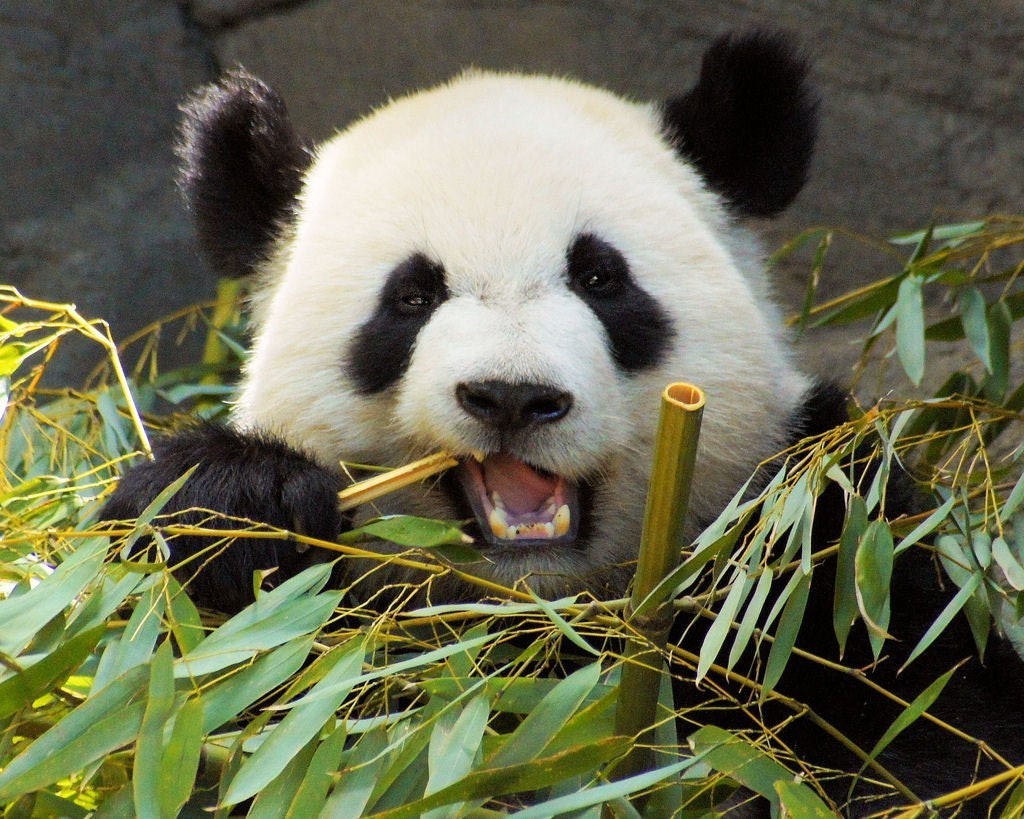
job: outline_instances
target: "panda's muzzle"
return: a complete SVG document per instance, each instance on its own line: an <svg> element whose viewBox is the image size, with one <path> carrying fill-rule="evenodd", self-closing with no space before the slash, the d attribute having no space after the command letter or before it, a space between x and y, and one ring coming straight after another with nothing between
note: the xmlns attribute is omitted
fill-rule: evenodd
<svg viewBox="0 0 1024 819"><path fill-rule="evenodd" d="M493 545L568 542L575 540L580 517L575 483L533 466L505 451L498 451L479 462L471 459L463 462L458 471L460 485L485 539ZM533 428L554 423L568 415L573 405L573 394L547 384L485 380L458 383L455 391L456 399L464 412L499 435L502 440L511 435L521 435Z"/></svg>

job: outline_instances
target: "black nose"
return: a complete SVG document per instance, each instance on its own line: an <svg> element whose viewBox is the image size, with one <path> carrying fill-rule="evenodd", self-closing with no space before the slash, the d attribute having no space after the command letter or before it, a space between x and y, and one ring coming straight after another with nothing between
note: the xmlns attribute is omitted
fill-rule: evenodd
<svg viewBox="0 0 1024 819"><path fill-rule="evenodd" d="M565 416L572 406L573 399L571 394L547 385L527 383L511 383L500 381L475 381L459 383L456 388L456 397L459 403L469 415L498 429L513 430L557 421Z"/></svg>

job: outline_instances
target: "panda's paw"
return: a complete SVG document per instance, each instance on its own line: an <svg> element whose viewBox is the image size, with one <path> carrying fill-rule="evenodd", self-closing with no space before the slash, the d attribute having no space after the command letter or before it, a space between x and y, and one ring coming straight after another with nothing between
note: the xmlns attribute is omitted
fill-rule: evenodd
<svg viewBox="0 0 1024 819"><path fill-rule="evenodd" d="M341 475L323 468L306 455L265 433L239 431L209 423L190 427L155 442L154 459L135 466L123 478L101 514L105 520L133 520L167 487L195 466L188 480L164 505L160 514L165 520L188 525L238 529L246 527L249 520L324 540L334 540L346 523L338 508L337 494L343 483ZM264 586L275 585L316 562L332 559L330 551L306 548L295 540L245 536L225 546L210 536L178 535L166 538L171 552L170 561L197 604L232 613L253 601L253 571L274 569L265 579Z"/></svg>

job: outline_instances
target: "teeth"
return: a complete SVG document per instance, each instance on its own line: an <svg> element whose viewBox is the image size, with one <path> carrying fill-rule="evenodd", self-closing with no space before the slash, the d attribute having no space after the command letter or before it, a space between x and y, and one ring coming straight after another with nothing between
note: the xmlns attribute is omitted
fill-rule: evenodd
<svg viewBox="0 0 1024 819"><path fill-rule="evenodd" d="M571 511L566 503L556 508L553 500L543 511L543 517L551 518L547 522L539 521L515 524L509 524L507 508L498 493L492 493L491 498L493 507L488 517L488 523L494 535L498 538L504 540L531 539L551 539L568 534L571 522Z"/></svg>
<svg viewBox="0 0 1024 819"><path fill-rule="evenodd" d="M507 522L507 515L504 509L495 504L488 518L488 522L492 531L496 537L503 539L514 538L515 534L511 533L510 528ZM494 499L498 500L496 494Z"/></svg>
<svg viewBox="0 0 1024 819"><path fill-rule="evenodd" d="M553 517L552 524L553 536L561 537L568 533L571 521L571 512L568 504L564 504L558 508Z"/></svg>

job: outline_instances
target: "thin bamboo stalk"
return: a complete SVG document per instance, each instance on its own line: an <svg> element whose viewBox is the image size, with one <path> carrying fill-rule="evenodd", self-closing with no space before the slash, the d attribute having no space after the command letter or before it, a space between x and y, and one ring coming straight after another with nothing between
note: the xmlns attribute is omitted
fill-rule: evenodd
<svg viewBox="0 0 1024 819"><path fill-rule="evenodd" d="M682 382L670 384L663 393L636 573L626 614L633 636L627 640L616 714L616 732L622 736L637 736L636 745L615 769L613 776L620 779L654 768L653 735L662 669L662 656L672 619L672 608L663 601L651 608L649 600L643 614L632 614L679 562L705 397L700 388Z"/></svg>
<svg viewBox="0 0 1024 819"><path fill-rule="evenodd" d="M339 509L344 512L451 468L458 464L458 460L451 454L443 451L427 457L358 482L339 491Z"/></svg>

